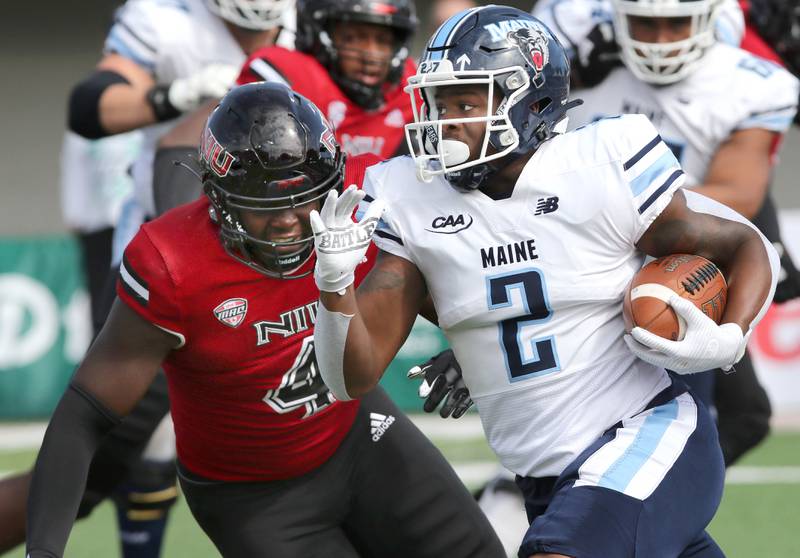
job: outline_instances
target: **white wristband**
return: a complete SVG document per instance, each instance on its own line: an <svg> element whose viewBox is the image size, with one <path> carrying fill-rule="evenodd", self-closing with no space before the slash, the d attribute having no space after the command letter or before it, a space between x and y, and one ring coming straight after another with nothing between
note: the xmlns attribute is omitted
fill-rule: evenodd
<svg viewBox="0 0 800 558"><path fill-rule="evenodd" d="M336 399L343 401L348 401L352 399L347 393L343 369L344 350L350 321L354 316L336 312L332 312L326 309L321 300L318 307L314 333L317 363L322 379Z"/></svg>

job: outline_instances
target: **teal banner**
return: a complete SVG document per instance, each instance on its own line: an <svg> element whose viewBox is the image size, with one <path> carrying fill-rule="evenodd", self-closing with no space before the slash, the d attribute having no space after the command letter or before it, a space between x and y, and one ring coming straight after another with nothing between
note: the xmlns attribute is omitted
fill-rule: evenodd
<svg viewBox="0 0 800 558"><path fill-rule="evenodd" d="M80 263L80 246L70 236L0 239L0 419L27 419L47 417L52 411L91 340L91 329L88 297ZM407 370L447 348L447 342L438 328L420 317L406 342L380 382L393 399L404 411L422 411L422 401L418 396L419 380L407 380Z"/></svg>
<svg viewBox="0 0 800 558"><path fill-rule="evenodd" d="M89 302L80 263L80 246L69 236L34 238L0 238L0 419L25 419L47 417L55 406L91 339Z"/></svg>

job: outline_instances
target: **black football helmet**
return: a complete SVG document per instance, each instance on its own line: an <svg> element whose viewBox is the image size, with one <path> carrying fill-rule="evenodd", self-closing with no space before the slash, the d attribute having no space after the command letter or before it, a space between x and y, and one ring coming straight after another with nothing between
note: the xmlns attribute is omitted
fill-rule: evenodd
<svg viewBox="0 0 800 558"><path fill-rule="evenodd" d="M390 70L387 79L387 84L396 84L401 79L405 62L408 56L408 42L418 25L415 7L413 0L297 0L297 29L295 45L297 50L311 54L322 63L345 94L355 103L368 110L378 109L383 102L385 84L377 86L369 86L346 77L341 73L338 60L340 55L331 38L331 27L334 22L358 22L382 25L392 29L396 37L396 47L390 63Z"/></svg>
<svg viewBox="0 0 800 558"><path fill-rule="evenodd" d="M295 278L307 275L312 271L297 271L311 256L313 249L313 236L307 223L302 238L286 242L263 241L248 233L241 221L240 211L273 211L299 207L320 200L333 188L342 189L345 158L325 118L312 102L282 84L266 82L258 82L234 88L224 97L209 118L203 132L199 155L204 192L211 201L212 219L219 223L221 241L231 256L262 273L278 278ZM278 249L287 246L296 247L290 252Z"/></svg>
<svg viewBox="0 0 800 558"><path fill-rule="evenodd" d="M800 76L800 5L797 1L777 0L750 0L750 7L749 18L761 37L770 45L783 60L789 70L796 76Z"/></svg>
<svg viewBox="0 0 800 558"><path fill-rule="evenodd" d="M540 21L528 13L510 7L489 5L465 10L451 17L431 37L420 60L417 74L411 77L405 90L411 97L415 123L406 124L406 138L420 178L427 181L434 175L443 174L454 187L464 190L478 189L495 169L495 160L502 158L504 164L534 150L553 135L566 130L566 112L582 101L569 101L570 66L565 50L550 30ZM436 108L435 93L437 87L485 83L488 94L488 110L485 116L460 119L440 119ZM442 128L445 123L485 121L486 130L481 153L471 161L468 146L461 141L442 139ZM492 114L493 100L499 96L500 103Z"/></svg>

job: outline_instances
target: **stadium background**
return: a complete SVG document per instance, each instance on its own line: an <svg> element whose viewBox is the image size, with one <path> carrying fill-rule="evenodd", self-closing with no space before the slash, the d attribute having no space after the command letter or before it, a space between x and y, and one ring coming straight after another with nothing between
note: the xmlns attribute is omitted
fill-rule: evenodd
<svg viewBox="0 0 800 558"><path fill-rule="evenodd" d="M57 398L88 340L87 305L81 297L83 279L77 270L78 253L61 218L58 182L59 158L68 90L95 65L117 0L84 0L78 9L74 3L5 3L0 25L0 66L2 73L0 104L2 139L0 153L0 277L0 420L13 421L0 424L0 474L30 466L43 425L18 423L21 419L44 418ZM771 314L754 343L762 375L776 405L775 432L768 442L731 472L725 500L712 529L730 556L743 558L760 554L778 558L800 556L800 544L793 532L800 513L800 361L800 304L790 304ZM420 419L420 423L454 462L466 483L473 484L493 469L491 454L482 442L475 415L459 423ZM773 190L784 221L786 240L800 257L800 134L794 128L786 139ZM438 350L441 342L434 329L421 329L403 353L408 359L389 374L390 388L405 408L420 410L412 384L404 379L401 370ZM114 539L110 508L101 508L90 521L77 527L67 556L102 555ZM165 556L214 556L214 552L190 520L184 507L178 509ZM27 335L36 329L34 314L54 312L52 350L40 350L41 355L30 363L20 357L30 345ZM56 291L56 307L27 308L31 293L21 294L12 287L21 275L35 278ZM415 46L415 55L432 31L428 23L429 2L417 1L422 23ZM508 2L526 10L533 2Z"/></svg>

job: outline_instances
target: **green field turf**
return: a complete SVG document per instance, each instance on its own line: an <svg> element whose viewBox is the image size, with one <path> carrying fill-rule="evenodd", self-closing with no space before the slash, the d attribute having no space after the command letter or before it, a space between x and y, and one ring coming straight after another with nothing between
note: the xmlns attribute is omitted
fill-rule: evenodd
<svg viewBox="0 0 800 558"><path fill-rule="evenodd" d="M771 467L800 467L800 433L777 433L740 463L742 467L755 468L766 477L755 484L727 484L722 506L709 529L729 558L800 558L800 480L796 476L780 483L769 479ZM113 507L108 503L97 508L90 518L75 525L65 557L116 556L116 531ZM213 547L193 521L185 503L182 499L174 509L168 530L164 556L201 558L218 556ZM485 461L491 454L482 439L453 442L437 440L439 447L456 465ZM0 471L11 471L24 469L34 461L34 451L0 453ZM22 547L16 551L3 554L0 558L22 557ZM666 517L664 529L669 529L669 521Z"/></svg>

